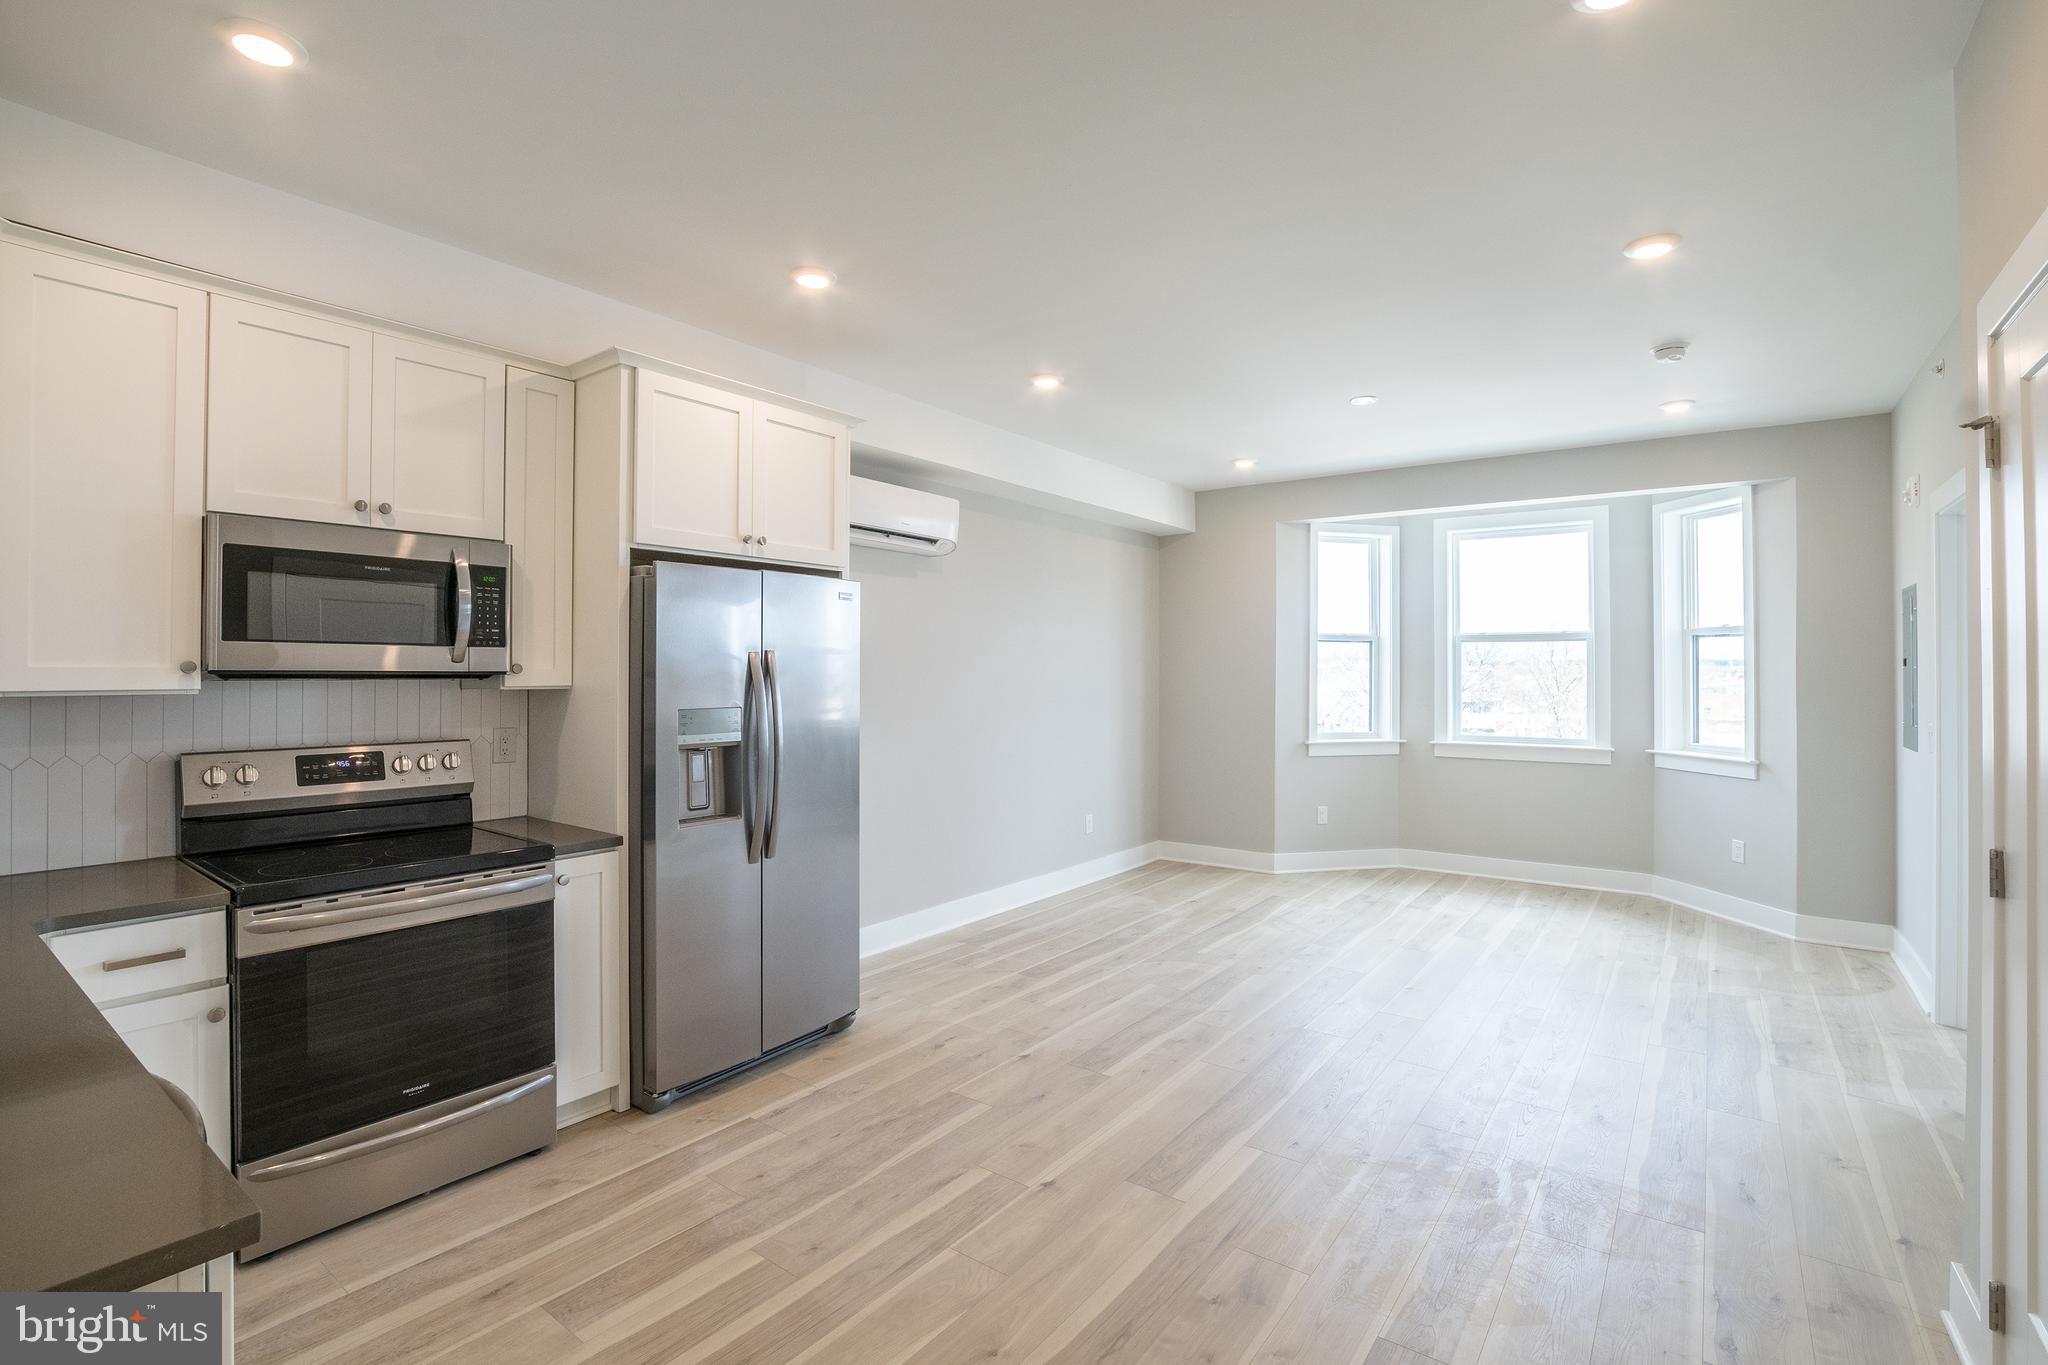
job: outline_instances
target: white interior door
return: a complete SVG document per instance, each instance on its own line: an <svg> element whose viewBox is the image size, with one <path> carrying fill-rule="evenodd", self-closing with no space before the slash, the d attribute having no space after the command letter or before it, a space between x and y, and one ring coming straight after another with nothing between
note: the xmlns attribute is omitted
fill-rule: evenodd
<svg viewBox="0 0 2048 1365"><path fill-rule="evenodd" d="M1952 1303L1974 1361L2048 1365L2048 1080L2048 938L2036 921L2043 894L2040 859L2048 804L2040 800L2042 690L2039 613L2048 600L2040 542L2043 460L2048 457L2048 217L2044 219L1983 301L1979 314L1980 392L1993 425L1985 433L1985 465L1977 469L1982 673L1981 713L1988 725L1982 749L1978 846L1988 862L1994 849L2003 852L2003 897L1992 898L1981 881L1972 925L1978 993L1971 1026L1980 1036L1971 1096L1977 1129L1979 1251L1984 1273L1959 1275ZM1992 1332L1997 1313L1994 1285L2003 1287L2002 1331Z"/></svg>

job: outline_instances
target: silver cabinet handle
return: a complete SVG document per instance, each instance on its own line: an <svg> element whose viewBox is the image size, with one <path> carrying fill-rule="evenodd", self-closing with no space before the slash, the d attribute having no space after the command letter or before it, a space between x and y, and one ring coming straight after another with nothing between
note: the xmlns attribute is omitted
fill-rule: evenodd
<svg viewBox="0 0 2048 1365"><path fill-rule="evenodd" d="M518 663L513 663L509 671L515 675L523 673L523 665Z"/></svg>
<svg viewBox="0 0 2048 1365"><path fill-rule="evenodd" d="M181 673L188 675L195 673L199 670L196 661L186 660L179 663L179 669Z"/></svg>
<svg viewBox="0 0 2048 1365"><path fill-rule="evenodd" d="M743 535L742 540L742 544L749 544L753 543L754 537L751 533Z"/></svg>
<svg viewBox="0 0 2048 1365"><path fill-rule="evenodd" d="M557 885L562 886L567 886L570 882L570 878L568 874L557 874L555 880Z"/></svg>
<svg viewBox="0 0 2048 1365"><path fill-rule="evenodd" d="M768 544L768 539L764 534L756 537L757 544L764 545Z"/></svg>
<svg viewBox="0 0 2048 1365"><path fill-rule="evenodd" d="M379 503L377 509L380 514L389 516L392 512L393 508L391 502L385 501Z"/></svg>
<svg viewBox="0 0 2048 1365"><path fill-rule="evenodd" d="M364 512L368 510L369 505L366 499L356 499L353 504L354 508L357 512Z"/></svg>
<svg viewBox="0 0 2048 1365"><path fill-rule="evenodd" d="M369 1155L444 1130L507 1105L544 1087L553 1087L555 1077L551 1066L546 1073L517 1081L462 1108L410 1125L342 1146L290 1159L244 1164L237 1169L238 1178L248 1181L263 1182Z"/></svg>
<svg viewBox="0 0 2048 1365"><path fill-rule="evenodd" d="M770 778L767 815L765 821L766 833L763 850L765 857L772 858L776 855L779 826L780 794L780 762L783 743L783 710L774 650L766 650L763 655L765 681L771 716L770 735L772 743L770 761Z"/></svg>
<svg viewBox="0 0 2048 1365"><path fill-rule="evenodd" d="M127 959L105 961L102 965L102 970L108 972L119 971L183 959L187 956L187 949L181 947L173 949Z"/></svg>
<svg viewBox="0 0 2048 1365"><path fill-rule="evenodd" d="M226 1009L217 1006L210 1009L207 1013L206 1018L209 1023L222 1023L226 1017Z"/></svg>
<svg viewBox="0 0 2048 1365"><path fill-rule="evenodd" d="M450 652L451 661L457 663L465 662L472 632L474 604L473 584L469 562L459 551L450 551L456 578L456 606L455 637Z"/></svg>

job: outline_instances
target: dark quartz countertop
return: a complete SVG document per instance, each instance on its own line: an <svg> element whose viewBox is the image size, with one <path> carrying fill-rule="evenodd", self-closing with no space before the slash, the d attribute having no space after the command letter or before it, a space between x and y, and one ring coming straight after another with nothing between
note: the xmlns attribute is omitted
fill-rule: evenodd
<svg viewBox="0 0 2048 1365"><path fill-rule="evenodd" d="M201 911L224 912L226 891L173 858L157 859L0 877L0 1120L0 1290L132 1289L248 1245L258 1237L258 1210L162 1088L129 1050L38 935Z"/></svg>
<svg viewBox="0 0 2048 1365"><path fill-rule="evenodd" d="M611 849L622 845L623 839L618 835L530 816L518 816L477 822L480 828L522 839L552 846L556 857L568 857Z"/></svg>

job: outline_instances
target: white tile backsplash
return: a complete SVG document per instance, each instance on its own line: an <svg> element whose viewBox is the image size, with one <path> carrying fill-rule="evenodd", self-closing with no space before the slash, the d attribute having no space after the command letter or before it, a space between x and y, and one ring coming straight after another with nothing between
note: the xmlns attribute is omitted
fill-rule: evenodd
<svg viewBox="0 0 2048 1365"><path fill-rule="evenodd" d="M467 738L473 744L474 810L479 821L526 813L527 694L420 679L207 681L196 694L140 697L0 697L0 875L175 854L175 759L184 752ZM505 726L518 731L515 763L493 764L494 731Z"/></svg>

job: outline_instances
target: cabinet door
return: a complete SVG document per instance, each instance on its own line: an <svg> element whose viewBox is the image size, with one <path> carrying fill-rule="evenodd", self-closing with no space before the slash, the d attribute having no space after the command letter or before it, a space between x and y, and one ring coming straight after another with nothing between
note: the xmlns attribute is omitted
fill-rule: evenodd
<svg viewBox="0 0 2048 1365"><path fill-rule="evenodd" d="M210 510L348 524L371 525L372 334L367 330L215 294L212 299L207 450L207 505Z"/></svg>
<svg viewBox="0 0 2048 1365"><path fill-rule="evenodd" d="M642 369L637 371L634 458L634 540L644 545L725 555L751 555L754 526L752 400Z"/></svg>
<svg viewBox="0 0 2048 1365"><path fill-rule="evenodd" d="M506 365L490 358L378 333L374 340L375 366L372 450L373 524L391 529L491 539L504 538L505 458L504 428Z"/></svg>
<svg viewBox="0 0 2048 1365"><path fill-rule="evenodd" d="M626 968L624 953L624 893L620 853L615 850L561 860L556 866L555 920L557 1103L562 1106L607 1090L623 1081L621 1006Z"/></svg>
<svg viewBox="0 0 2048 1365"><path fill-rule="evenodd" d="M205 292L13 244L0 244L0 623L0 692L196 691L200 640L200 539L204 492Z"/></svg>
<svg viewBox="0 0 2048 1365"><path fill-rule="evenodd" d="M228 987L223 985L108 1008L104 1016L147 1070L179 1087L198 1107L205 1126L207 1143L224 1163L230 1161L230 1111Z"/></svg>
<svg viewBox="0 0 2048 1365"><path fill-rule="evenodd" d="M754 404L754 547L762 557L788 562L844 568L849 564L848 496L850 469L850 440L847 428L832 421L762 403Z"/></svg>
<svg viewBox="0 0 2048 1365"><path fill-rule="evenodd" d="M511 669L503 681L506 688L567 687L571 684L574 442L574 383L515 368L508 370L506 422L506 537L511 547Z"/></svg>

